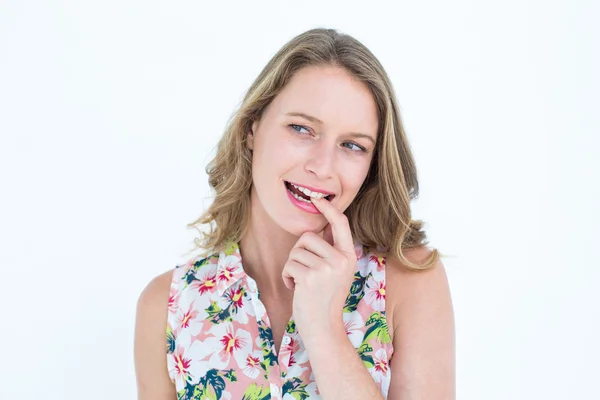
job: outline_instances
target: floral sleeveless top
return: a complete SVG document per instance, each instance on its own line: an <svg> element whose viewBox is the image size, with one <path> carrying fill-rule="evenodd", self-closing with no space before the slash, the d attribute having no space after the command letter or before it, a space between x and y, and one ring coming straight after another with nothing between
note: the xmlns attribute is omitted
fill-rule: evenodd
<svg viewBox="0 0 600 400"><path fill-rule="evenodd" d="M260 293L254 280L244 272L238 243L231 242L222 252L209 254L206 258L194 258L174 268L171 282L166 333L168 372L175 385L178 399L242 399L247 400L280 399L290 400L321 399L307 353L292 317L288 323L281 344L280 355L276 351L268 316L260 298ZM356 242L357 268L343 311L343 317L348 338L386 399L391 375L389 364L393 351L385 314L385 258L365 253L362 245Z"/></svg>

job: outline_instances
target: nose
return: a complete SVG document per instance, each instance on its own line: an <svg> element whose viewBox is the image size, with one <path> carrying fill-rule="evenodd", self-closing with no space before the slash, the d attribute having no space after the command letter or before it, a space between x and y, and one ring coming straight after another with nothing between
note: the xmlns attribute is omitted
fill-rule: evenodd
<svg viewBox="0 0 600 400"><path fill-rule="evenodd" d="M328 142L328 141L323 140L315 142L315 145L310 149L308 158L305 165L305 169L320 179L326 179L331 177L334 173L336 149L334 144Z"/></svg>

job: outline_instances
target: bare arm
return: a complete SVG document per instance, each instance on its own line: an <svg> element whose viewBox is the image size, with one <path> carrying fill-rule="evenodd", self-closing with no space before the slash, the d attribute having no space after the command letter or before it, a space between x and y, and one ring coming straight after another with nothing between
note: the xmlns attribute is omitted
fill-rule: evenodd
<svg viewBox="0 0 600 400"><path fill-rule="evenodd" d="M383 400L381 392L362 361L353 345L348 338L344 326L340 325L328 327L323 326L319 327L310 335L310 339L305 341L310 361L322 399L356 399Z"/></svg>
<svg viewBox="0 0 600 400"><path fill-rule="evenodd" d="M177 398L175 388L169 377L167 367L166 342L166 330L170 284L172 272L171 270L154 278L141 293L137 305L134 345L134 357L138 396L138 400L173 400Z"/></svg>
<svg viewBox="0 0 600 400"><path fill-rule="evenodd" d="M432 269L425 271L409 271L397 262L390 260L387 270L388 282L388 294L393 297L393 339L394 353L390 365L392 374L388 400L455 400L455 335L453 310L448 282L444 266L440 260ZM411 261L422 262L428 257L430 249L414 249L408 257Z"/></svg>

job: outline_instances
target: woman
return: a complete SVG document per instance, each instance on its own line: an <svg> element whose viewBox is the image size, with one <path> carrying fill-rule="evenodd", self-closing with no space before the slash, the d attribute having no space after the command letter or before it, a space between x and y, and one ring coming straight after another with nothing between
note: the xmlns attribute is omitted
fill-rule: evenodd
<svg viewBox="0 0 600 400"><path fill-rule="evenodd" d="M221 139L216 156L206 170L216 197L207 212L190 226L209 225L199 246L207 252L153 279L141 294L138 304L135 341L135 359L139 399L382 399L454 399L454 321L447 279L438 251L428 249L421 221L411 220L410 201L418 195L416 168L401 122L391 83L379 62L358 40L333 30L313 29L293 38L270 61L252 85Z"/></svg>

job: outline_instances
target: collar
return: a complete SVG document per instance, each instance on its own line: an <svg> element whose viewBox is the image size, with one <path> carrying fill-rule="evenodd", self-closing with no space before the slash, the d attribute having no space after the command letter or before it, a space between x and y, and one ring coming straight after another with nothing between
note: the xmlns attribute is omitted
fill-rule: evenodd
<svg viewBox="0 0 600 400"><path fill-rule="evenodd" d="M217 282L217 291L220 297L231 287L247 275L243 268L238 242L227 242L222 251L219 252L218 257L216 276Z"/></svg>
<svg viewBox="0 0 600 400"><path fill-rule="evenodd" d="M217 291L220 297L231 287L244 278L249 277L243 269L242 260L238 242L229 241L218 254L215 253L211 256L218 257L216 275L217 285ZM364 257L364 250L363 245L359 242L355 240L354 244L357 260ZM252 286L254 281L250 278L250 285ZM357 263L357 267L359 267L361 263ZM253 290L257 290L254 286Z"/></svg>

